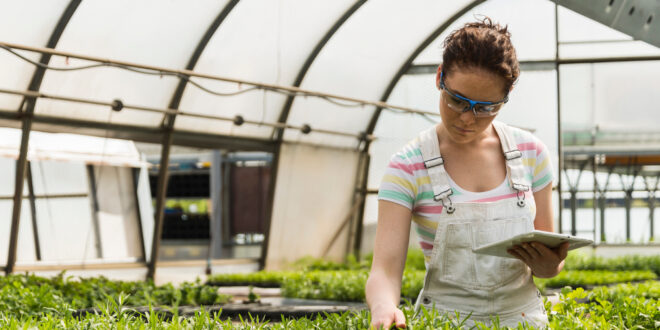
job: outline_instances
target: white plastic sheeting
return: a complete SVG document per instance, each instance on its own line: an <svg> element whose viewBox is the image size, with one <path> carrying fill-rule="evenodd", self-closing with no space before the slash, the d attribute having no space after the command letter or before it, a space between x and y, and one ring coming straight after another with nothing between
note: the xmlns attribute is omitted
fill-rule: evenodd
<svg viewBox="0 0 660 330"><path fill-rule="evenodd" d="M43 1L37 0L28 0L24 1L4 1L0 6L0 41L34 45L45 45L59 18L59 13L65 8L68 1L64 0ZM0 50L0 88L25 90L28 86L35 67L27 62L17 60L15 56ZM0 108L6 110L17 110L22 98L5 94L0 94ZM39 60L40 54L22 52L21 54L35 61Z"/></svg>
<svg viewBox="0 0 660 330"><path fill-rule="evenodd" d="M389 0L372 0L365 3L343 23L321 50L301 83L302 88L370 100L379 100L394 74L416 47L436 29L458 11L471 5L471 0L444 2L428 0L401 1ZM312 50L333 25L355 2L351 1L245 0L237 3L222 22L203 51L195 69L199 72L265 83L291 85ZM184 68L202 36L229 1L197 1L193 4L183 1L107 1L89 0L81 3L64 29L56 49L106 58L179 69ZM173 77L141 74L114 68L96 68L82 71L46 71L40 91L107 101L119 98L127 104L167 108L179 79ZM492 0L475 7L455 22L416 59L415 63L439 63L441 43L449 31L483 13L509 26L521 60L554 58L554 3L543 0ZM305 135L294 129L287 129L283 137L288 141L355 148L357 138L319 133L314 128L357 134L366 129L374 111L373 106L343 107L315 97L296 97L287 120L292 125L310 124L312 133ZM574 57L660 54L657 48L635 41L582 45L573 42L593 40L630 40L626 36L560 7L560 36L562 57ZM179 108L192 113L221 115L227 117L242 115L245 119L273 123L281 116L286 95L260 91L233 96L214 96L188 84ZM4 4L0 13L0 40L43 47L68 2L52 0L45 4L31 0ZM159 127L163 115L130 110L114 113L105 107L39 99L36 114L115 123ZM230 122L178 116L174 128L187 131L265 139L271 139L273 127L249 124L235 126ZM0 68L4 73L0 79L0 87L18 90L26 89L34 68L3 50L0 54ZM204 79L196 79L204 86L219 92L234 92L248 87ZM87 62L55 56L50 61L51 66L70 68ZM21 97L0 95L0 109L17 110ZM32 59L39 59L38 55L22 52ZM392 104L414 105L389 100Z"/></svg>
<svg viewBox="0 0 660 330"><path fill-rule="evenodd" d="M283 144L279 165L270 231L266 269L277 269L304 256L321 257L335 232L339 229L342 222L348 215L353 203L357 173L356 166L359 155L358 151L315 147L304 144ZM347 252L347 228L344 228L341 234L333 244L327 255L329 259L340 260Z"/></svg>
<svg viewBox="0 0 660 330"><path fill-rule="evenodd" d="M407 1L375 0L366 2L337 30L322 49L302 82L302 88L370 100L379 100L394 74L416 47L456 11L472 2L468 1L441 2L429 0ZM291 85L313 49L355 1L253 0L239 2L222 22L201 55L196 71L265 83ZM184 68L202 36L228 1L167 2L93 1L81 2L64 30L56 48L65 51L111 59L179 69ZM178 78L129 72L116 68L95 68L81 71L46 71L40 90L47 93L109 102L118 98L127 104L163 108L168 106L178 82ZM312 134L302 135L296 130L285 131L285 140L353 148L358 143L356 138L317 133L314 128L357 134L366 130L374 111L373 107L344 107L313 97L296 97L287 122L295 125L310 124ZM249 92L238 96L216 97L188 84L179 108L186 112L227 116L241 115L246 119L273 123L280 117L286 97L272 92ZM14 17L12 25L0 30L0 40L35 46L43 46L67 4L63 2L51 2L47 11L34 4L6 6ZM156 127L161 124L162 115L131 110L113 113L106 107L39 99L36 114L95 121ZM270 139L273 129L265 126L247 124L239 127L227 122L179 116L174 128L190 131ZM0 78L0 87L24 91L35 68L3 50L0 67L21 68L14 76ZM233 92L247 87L197 78L199 83L214 91ZM48 65L66 68L89 64L89 62L55 56ZM17 110L20 97L3 97L0 109ZM38 34L24 36L17 31L34 30L31 21L40 21ZM36 6L40 10L28 11ZM33 60L40 56L30 55Z"/></svg>
<svg viewBox="0 0 660 330"><path fill-rule="evenodd" d="M132 141L84 136L71 134L57 134L38 132L30 132L30 140L28 154L28 161L49 160L68 162L75 162L99 165L130 167L136 167L149 166L147 162L140 160L139 152ZM18 159L18 155L21 141L21 130L9 128L0 128L0 157ZM55 178L57 173L53 173Z"/></svg>
<svg viewBox="0 0 660 330"><path fill-rule="evenodd" d="M293 125L309 124L313 129L307 136L289 128L284 133L285 145L280 160L270 237L269 257L274 265L303 253L318 254L323 242L316 238L335 229L348 210L354 189L358 150L356 138L319 133L315 128L357 134L366 130L375 110L372 106L344 107L318 98L298 96L286 121ZM301 84L302 88L370 100L379 100L398 69L425 38L460 10L475 3L467 0L451 1L417 0L373 0L365 2L332 36L315 59ZM292 85L308 55L330 28L356 2L311 0L241 0L222 22L201 55L195 71L270 84ZM206 29L230 1L115 1L83 0L66 27L56 48L81 54L178 69L184 68ZM168 107L179 79L124 71L116 68L96 68L83 71L62 72L46 71L41 91L107 102L119 98L127 104L164 108ZM452 30L481 13L509 26L520 60L553 60L555 55L554 3L542 0L489 0L469 11L442 33L413 63L420 64L439 64L442 39ZM637 79L614 70L596 68L593 82L571 78L570 70L583 70L577 66L562 71L572 89L562 90L562 108L571 110L564 117L585 125L596 123L613 124L627 120L619 115L630 101L630 94L640 99L656 81L649 78L615 91L615 82ZM554 71L524 72L499 120L532 130L547 144L556 160L556 80ZM636 41L618 42L628 37L560 8L560 57L586 57L660 54L658 49ZM182 111L231 117L241 114L245 119L272 123L279 119L287 96L261 91L219 98L188 84L179 107ZM0 8L0 41L44 47L68 1L5 1ZM390 155L438 118L383 111L375 131L377 139L372 145L369 188L375 189ZM158 128L164 116L126 109L117 114L104 107L39 99L36 114ZM431 75L404 76L387 102L435 112L439 97ZM271 140L272 126L247 124L236 126L229 122L178 116L174 128L178 130ZM26 90L35 67L0 49L0 88ZM635 103L634 126L657 122L647 101ZM194 79L211 90L228 93L249 87L206 79ZM22 98L0 94L0 109L17 111ZM90 63L54 56L49 64L58 67L71 67ZM584 93L591 84L600 102L587 101ZM332 184L335 190L324 190L311 182ZM594 40L616 40L606 43L576 44L576 42ZM375 198L368 197L366 212L372 212ZM646 71L646 66L629 65L620 68ZM584 115L595 109L608 115ZM34 61L40 57L36 54L21 52ZM316 149L298 142L323 146Z"/></svg>
<svg viewBox="0 0 660 330"><path fill-rule="evenodd" d="M66 134L31 132L31 142L28 157L32 173L34 193L38 197L35 201L36 220L42 263L63 264L93 261L133 261L143 258L141 242L146 242L145 247L149 252L153 228L153 214L146 165L131 141L107 139ZM0 195L4 198L13 196L15 167L20 141L20 130L0 128L0 169L4 175L0 181ZM32 215L28 198L28 187L25 183L23 194L24 198L18 236L17 260L19 264L26 265L37 262ZM87 168L88 163L95 168L96 191L99 207L98 215L101 237L102 259L97 254L97 242L93 227L92 194ZM1 199L0 204L0 242L8 242L13 204L11 199ZM133 169L139 167L138 198L134 193ZM2 244L0 248L0 264L6 262L8 245ZM138 213L141 219L142 231L138 220Z"/></svg>
<svg viewBox="0 0 660 330"><path fill-rule="evenodd" d="M79 53L164 67L184 68L198 41L222 7L225 1L204 0L191 3L183 1L160 1L156 0L142 1L121 0L117 1L82 1L63 33L58 44L58 49ZM110 102L114 99L120 99L129 104L167 108L173 91L178 83L178 78L139 74L114 68L102 68L68 72L47 71L40 90L58 95L75 96ZM106 122L143 125L152 127L160 124L164 115L138 111L123 111L115 114L107 107L78 104L74 106L67 102L39 100L36 114L45 114ZM74 67L91 63L54 56L49 65L60 67Z"/></svg>

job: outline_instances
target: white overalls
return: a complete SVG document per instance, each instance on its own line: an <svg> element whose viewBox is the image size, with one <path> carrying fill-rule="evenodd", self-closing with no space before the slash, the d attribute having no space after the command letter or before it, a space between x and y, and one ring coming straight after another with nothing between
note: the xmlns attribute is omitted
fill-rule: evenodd
<svg viewBox="0 0 660 330"><path fill-rule="evenodd" d="M438 139L435 127L423 132L421 136L421 152L432 183L435 202L443 204L437 228L430 262L427 267L424 285L414 309L419 310L420 305L454 315L454 311L459 311L461 320L472 314L466 325L471 327L476 320L491 326L491 317L499 316L500 325L516 327L519 322L527 321L532 326L543 327L548 321L540 293L533 282L530 269L521 260L474 254L471 249L534 229L535 208L530 179L523 166L521 153L517 148L509 127L495 120L493 124L499 137L506 161L507 175L513 193L517 193L517 200L508 199L495 202L473 203L451 203L452 192L440 152Z"/></svg>

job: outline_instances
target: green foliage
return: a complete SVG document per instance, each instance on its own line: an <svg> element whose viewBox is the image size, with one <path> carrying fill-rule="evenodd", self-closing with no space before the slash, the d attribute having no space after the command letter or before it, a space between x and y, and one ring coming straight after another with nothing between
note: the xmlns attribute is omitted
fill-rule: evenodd
<svg viewBox="0 0 660 330"><path fill-rule="evenodd" d="M552 307L550 315L550 328L556 329L657 329L660 325L660 301L656 298L660 288L660 282L648 282L643 284L632 285L626 284L611 288L601 287L588 293L581 288L572 291L564 290L560 296L560 302ZM636 295L630 293L640 293L650 289L654 292L655 298L642 295ZM585 299L589 301L583 303Z"/></svg>
<svg viewBox="0 0 660 330"><path fill-rule="evenodd" d="M189 213L201 214L205 214L209 213L209 199L168 199L166 202L166 208L177 209L179 208L183 211ZM195 210L195 212L192 211Z"/></svg>
<svg viewBox="0 0 660 330"><path fill-rule="evenodd" d="M368 274L367 270L345 270L343 271L316 271L300 273L295 276L291 276L284 281L281 288L281 292L284 297L294 298L332 300L343 301L365 301L365 287ZM415 299L423 287L424 271L412 270L406 269L403 274L401 294L404 298Z"/></svg>
<svg viewBox="0 0 660 330"><path fill-rule="evenodd" d="M22 314L18 315L9 315L4 309L0 309L0 329L28 329L32 328L45 329L61 328L74 329L257 329L370 329L370 313L366 310L336 314L326 314L311 318L283 318L278 322L269 322L252 317L238 320L223 319L221 314L212 314L202 309L191 317L174 316L170 321L151 310L144 318L122 308L129 297L121 295L109 298L104 302L101 315L89 314L83 317L74 317L70 312L60 314L50 311L38 316ZM627 284L609 288L602 287L592 291L586 291L581 288L574 290L567 288L562 291L559 303L553 306L546 300L546 308L549 312L549 329L657 329L660 325L660 304L657 297L660 292L660 282L647 282L642 284L632 285ZM417 315L409 304L402 307L408 329L462 329L467 315L444 314L434 310L421 309ZM505 329L494 319L491 326L477 323L476 329ZM531 327L521 324L515 329L528 329ZM650 295L642 294L651 291Z"/></svg>
<svg viewBox="0 0 660 330"><path fill-rule="evenodd" d="M100 304L107 303L109 298L121 297L121 305L130 306L154 306L165 305L169 306L188 305L208 305L224 303L229 301L230 296L219 294L214 287L205 286L200 283L184 283L178 289L170 284L162 286L156 286L151 282L136 282L112 281L103 277L74 279L71 277L65 278L63 272L50 279L33 275L12 275L0 277L0 310L10 315L20 315L35 316L51 312L61 314L77 309L96 307Z"/></svg>
<svg viewBox="0 0 660 330"><path fill-rule="evenodd" d="M597 256L587 256L576 251L568 254L565 264L564 269L569 270L599 270L620 271L643 270L648 270L660 275L660 255L645 256L639 255L630 255L608 258Z"/></svg>
<svg viewBox="0 0 660 330"><path fill-rule="evenodd" d="M254 293L253 286L249 286L249 289L248 300L250 303L254 303L258 301L260 298L260 296L258 294Z"/></svg>
<svg viewBox="0 0 660 330"><path fill-rule="evenodd" d="M658 276L652 271L610 271L588 270L565 270L553 278L534 278L534 282L541 291L548 287L556 288L560 288L565 286L580 287L618 283L654 279Z"/></svg>
<svg viewBox="0 0 660 330"><path fill-rule="evenodd" d="M217 274L209 276L206 283L212 284L233 285L246 285L251 284L257 286L279 286L285 279L296 275L300 272L282 271L257 271L259 272L247 273L221 274Z"/></svg>

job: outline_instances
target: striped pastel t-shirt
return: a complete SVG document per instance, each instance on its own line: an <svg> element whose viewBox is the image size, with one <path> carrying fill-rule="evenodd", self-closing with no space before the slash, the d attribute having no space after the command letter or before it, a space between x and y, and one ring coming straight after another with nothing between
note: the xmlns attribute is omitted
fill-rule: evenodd
<svg viewBox="0 0 660 330"><path fill-rule="evenodd" d="M429 175L424 165L420 147L419 135L398 152L393 155L387 167L379 189L378 199L393 202L409 208L412 212L413 228L417 234L419 244L424 253L427 264L429 263L439 216L442 211L442 206L433 200L433 193ZM538 192L553 181L553 174L548 150L544 144L531 133L517 128L512 127L511 131L518 148L522 153L522 160L532 185L532 192ZM471 192L463 190L449 176L449 183L452 190L451 200L456 203L465 202L492 202L507 199L517 200L515 189L511 188L507 177L499 186L491 190L483 192ZM532 193L528 192L526 199L533 198Z"/></svg>

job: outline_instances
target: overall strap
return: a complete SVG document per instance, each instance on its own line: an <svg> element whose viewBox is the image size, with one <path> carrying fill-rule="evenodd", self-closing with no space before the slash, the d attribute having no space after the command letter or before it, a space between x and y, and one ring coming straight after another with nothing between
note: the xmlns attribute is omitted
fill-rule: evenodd
<svg viewBox="0 0 660 330"><path fill-rule="evenodd" d="M444 162L440 152L439 144L435 126L434 126L422 132L420 136L420 147L425 168L427 169L430 179L433 191L434 199L436 201L442 201L443 206L447 206L447 213L453 213L454 209L450 198L448 197L452 194L452 190L449 184L449 180L444 166Z"/></svg>
<svg viewBox="0 0 660 330"><path fill-rule="evenodd" d="M511 187L519 193L519 205L524 207L524 192L529 191L531 183L527 179L524 166L522 162L522 153L518 148L511 129L508 125L498 121L493 121L493 125L500 139L503 152L506 162L507 170L509 174L509 179ZM520 197L522 192L522 200Z"/></svg>

